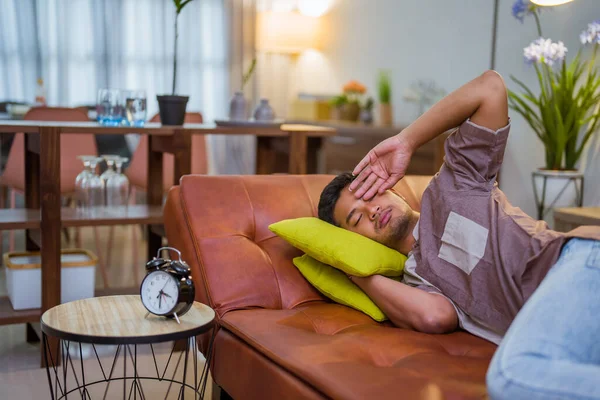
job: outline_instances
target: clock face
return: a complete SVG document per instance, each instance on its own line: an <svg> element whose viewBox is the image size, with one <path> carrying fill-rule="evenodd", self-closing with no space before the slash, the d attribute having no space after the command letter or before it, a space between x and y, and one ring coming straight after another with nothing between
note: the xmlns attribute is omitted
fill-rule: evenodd
<svg viewBox="0 0 600 400"><path fill-rule="evenodd" d="M178 302L179 290L176 278L164 271L155 271L146 276L142 283L141 292L142 301L145 307L151 312L158 315L163 315L168 314L174 309Z"/></svg>

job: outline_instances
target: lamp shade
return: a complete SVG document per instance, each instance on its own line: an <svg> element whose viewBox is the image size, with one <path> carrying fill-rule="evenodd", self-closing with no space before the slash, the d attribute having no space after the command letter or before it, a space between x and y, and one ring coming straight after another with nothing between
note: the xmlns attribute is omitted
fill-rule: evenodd
<svg viewBox="0 0 600 400"><path fill-rule="evenodd" d="M568 3L574 0L531 0L532 3L542 6L554 6Z"/></svg>
<svg viewBox="0 0 600 400"><path fill-rule="evenodd" d="M307 16L301 14L297 12L269 12L258 13L256 32L257 37L256 40L257 49L262 51L271 52L296 54L308 49L319 49L320 22L319 18Z"/></svg>

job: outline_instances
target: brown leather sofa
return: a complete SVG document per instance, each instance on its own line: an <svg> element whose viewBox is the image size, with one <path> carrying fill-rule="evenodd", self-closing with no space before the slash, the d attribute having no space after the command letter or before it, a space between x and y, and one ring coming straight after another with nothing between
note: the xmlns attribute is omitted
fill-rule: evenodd
<svg viewBox="0 0 600 400"><path fill-rule="evenodd" d="M268 230L268 224L284 219L316 215L320 191L333 177L322 175L221 176L217 177L188 175L182 178L180 186L170 189L164 212L166 233L170 244L182 251L184 258L192 268L196 286L196 299L211 306L217 312L218 328L213 349L212 377L218 386L234 399L453 399L482 398L486 396L485 374L496 345L464 332L441 335L428 335L377 323L365 315L350 308L330 302L309 284L292 264L292 258L302 253ZM431 177L408 176L396 187L417 210L421 195ZM209 336L201 338L202 352L207 353Z"/></svg>

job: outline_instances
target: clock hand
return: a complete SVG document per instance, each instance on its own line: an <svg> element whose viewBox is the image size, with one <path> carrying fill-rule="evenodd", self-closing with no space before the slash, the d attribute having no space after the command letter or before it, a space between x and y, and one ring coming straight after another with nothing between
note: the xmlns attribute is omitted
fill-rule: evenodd
<svg viewBox="0 0 600 400"><path fill-rule="evenodd" d="M163 292L164 289L169 282L168 278L167 281L164 285L162 289L161 288L160 292Z"/></svg>
<svg viewBox="0 0 600 400"><path fill-rule="evenodd" d="M162 298L161 293L162 295L162 291L160 292L159 293L159 309L161 308L161 304Z"/></svg>
<svg viewBox="0 0 600 400"><path fill-rule="evenodd" d="M171 298L173 297L168 294L163 292L162 294L167 297Z"/></svg>

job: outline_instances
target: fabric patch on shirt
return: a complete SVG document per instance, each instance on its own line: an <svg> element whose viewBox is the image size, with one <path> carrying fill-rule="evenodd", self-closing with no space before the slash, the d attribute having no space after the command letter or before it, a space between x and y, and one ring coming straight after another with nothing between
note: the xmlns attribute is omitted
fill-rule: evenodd
<svg viewBox="0 0 600 400"><path fill-rule="evenodd" d="M438 255L438 257L450 263L464 271L465 273L470 274L484 255L488 238L489 230L473 221L454 212L450 212L445 226L443 235L441 239L442 243Z"/></svg>

